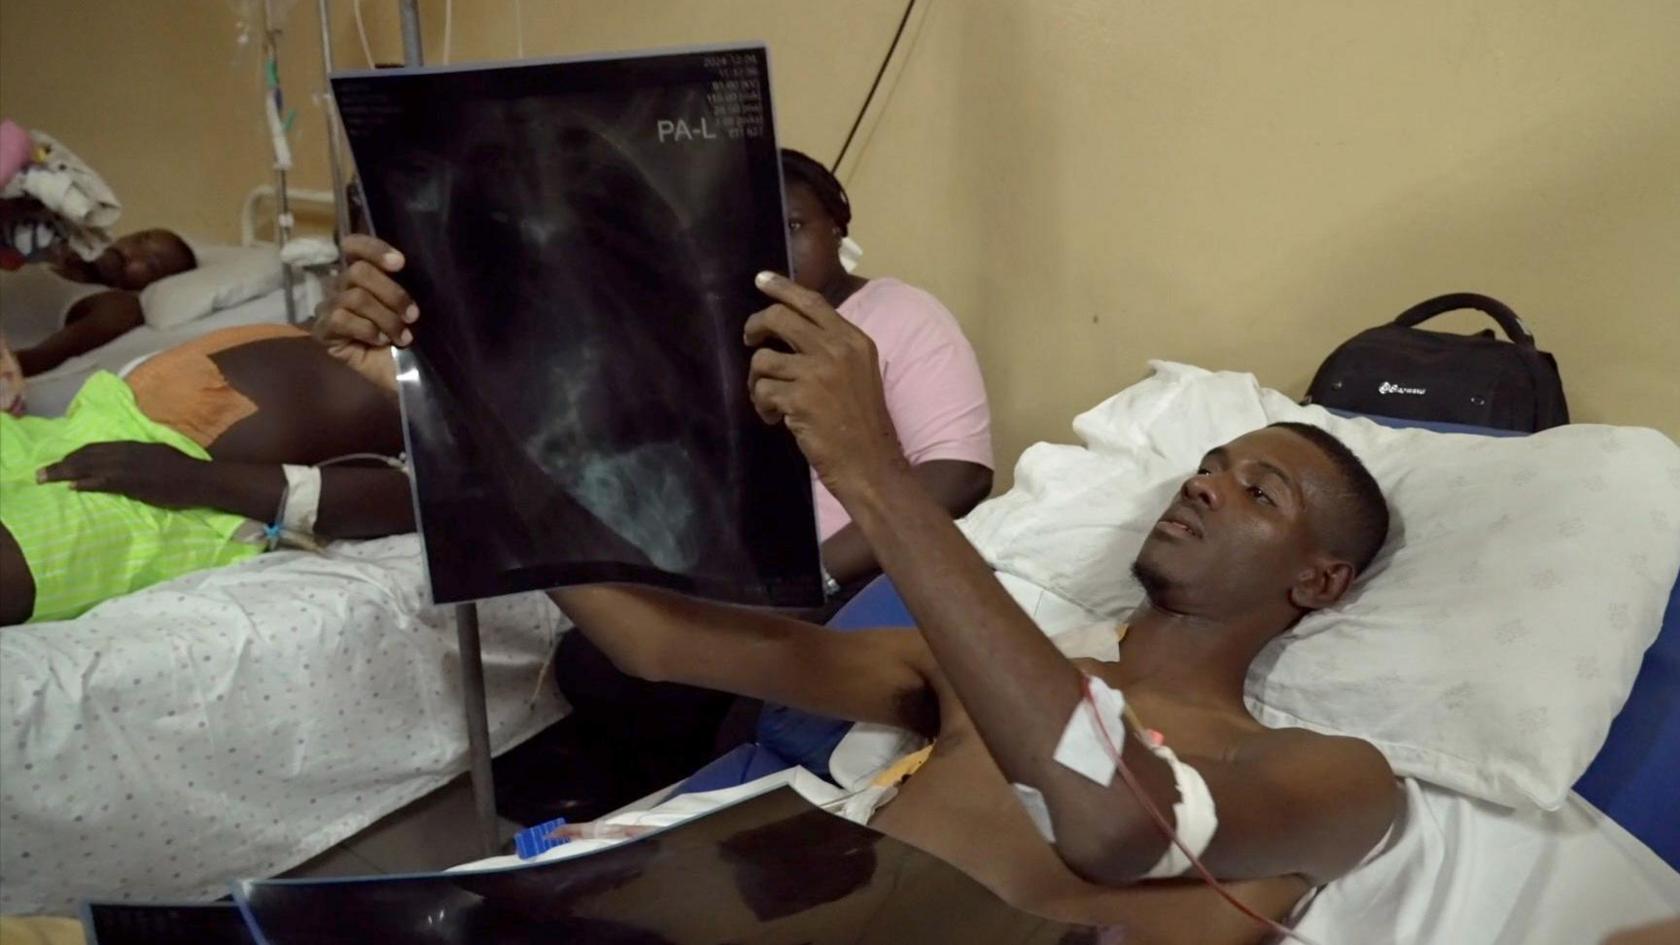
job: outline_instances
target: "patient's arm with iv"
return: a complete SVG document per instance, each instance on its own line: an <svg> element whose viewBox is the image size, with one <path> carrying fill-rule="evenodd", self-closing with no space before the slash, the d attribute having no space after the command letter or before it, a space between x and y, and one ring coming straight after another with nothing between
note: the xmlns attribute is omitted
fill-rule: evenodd
<svg viewBox="0 0 1680 945"><path fill-rule="evenodd" d="M1099 756L1082 771L1066 762L1061 743L1093 691L1084 671L1060 652L1004 590L980 555L914 479L896 445L885 408L873 344L820 297L779 276L764 274L758 284L777 303L749 318L745 335L750 346L779 340L789 352L762 349L754 356L752 386L755 406L766 421L785 423L820 477L851 513L908 606L938 666L1007 779L1040 794L1059 856L1077 875L1096 883L1119 886L1144 878L1162 861L1187 777L1114 718L1086 744ZM1380 839L1396 812L1393 776L1375 748L1358 740L1248 728L1208 741L1232 747L1216 757L1186 757L1191 779L1203 782L1219 821L1203 859L1221 879L1259 878L1298 874L1318 883L1348 870ZM1240 706L1240 670L1233 699Z"/></svg>
<svg viewBox="0 0 1680 945"><path fill-rule="evenodd" d="M648 680L677 682L725 691L851 720L893 725L931 736L938 729L941 684L920 636L902 629L837 632L767 611L751 610L689 598L666 590L620 585L595 585L555 590L550 596L577 625L622 671Z"/></svg>
<svg viewBox="0 0 1680 945"><path fill-rule="evenodd" d="M288 479L283 464L199 460L162 443L107 442L87 445L39 472L40 482L68 482L73 489L116 494L164 508L210 508L243 516L265 524L278 522L288 493ZM332 465L320 469L319 505L314 520L314 534L329 539L369 538L414 531L413 509L406 472L383 464L375 466Z"/></svg>

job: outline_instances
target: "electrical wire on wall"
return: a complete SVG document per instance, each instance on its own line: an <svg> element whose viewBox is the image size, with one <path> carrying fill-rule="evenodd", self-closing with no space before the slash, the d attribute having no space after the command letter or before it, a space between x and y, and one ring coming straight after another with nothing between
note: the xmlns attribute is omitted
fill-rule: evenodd
<svg viewBox="0 0 1680 945"><path fill-rule="evenodd" d="M867 113L902 38L911 15L918 0L908 0L890 44L856 117L830 170L837 175L840 167L847 154L864 118Z"/></svg>
<svg viewBox="0 0 1680 945"><path fill-rule="evenodd" d="M354 19L360 43L366 62L367 68L371 69L375 68L375 63L362 14L362 0L354 0L352 7Z"/></svg>
<svg viewBox="0 0 1680 945"><path fill-rule="evenodd" d="M445 0L443 43L441 62L446 65L450 63L452 42L453 6L453 0Z"/></svg>
<svg viewBox="0 0 1680 945"><path fill-rule="evenodd" d="M358 37L368 68L377 68L371 49L361 8L363 0L354 0L352 6ZM453 0L445 0L441 63L447 65L451 62L453 23Z"/></svg>

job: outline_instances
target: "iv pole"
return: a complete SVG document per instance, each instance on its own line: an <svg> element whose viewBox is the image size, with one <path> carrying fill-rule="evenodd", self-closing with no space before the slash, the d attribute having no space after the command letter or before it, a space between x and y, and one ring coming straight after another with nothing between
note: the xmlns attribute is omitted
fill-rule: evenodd
<svg viewBox="0 0 1680 945"><path fill-rule="evenodd" d="M275 24L270 0L263 0L264 84L264 107L274 155L276 214L276 247L285 247L292 235L293 221L287 187L288 172L291 165L290 149L286 139L286 116L280 83L278 49L281 30ZM290 265L282 260L281 267L287 324L297 325L297 302L294 291L294 274Z"/></svg>
<svg viewBox="0 0 1680 945"><path fill-rule="evenodd" d="M349 214L341 159L342 149L340 124L337 117L336 103L331 93L330 83L324 83L324 116L326 120L330 179L334 196L335 220L334 241L339 244L350 231ZM330 76L334 69L330 23L329 0L317 0L317 10L321 35L321 45L323 76Z"/></svg>
<svg viewBox="0 0 1680 945"><path fill-rule="evenodd" d="M479 627L479 614L475 604L468 603L456 606L456 617L463 697L469 746L470 777L481 839L486 855L494 855L498 846L498 828ZM423 65L423 51L417 0L399 0L405 65L411 68Z"/></svg>
<svg viewBox="0 0 1680 945"><path fill-rule="evenodd" d="M467 730L470 779L482 849L486 857L498 852L499 838L478 613L475 603L455 607L464 717ZM330 0L317 0L317 12L320 22L324 74L327 78L329 162L335 198L336 222L339 240L350 231L343 169L340 164L341 130L331 92L330 77L333 67L330 21ZM413 68L424 64L418 0L398 0L405 65Z"/></svg>

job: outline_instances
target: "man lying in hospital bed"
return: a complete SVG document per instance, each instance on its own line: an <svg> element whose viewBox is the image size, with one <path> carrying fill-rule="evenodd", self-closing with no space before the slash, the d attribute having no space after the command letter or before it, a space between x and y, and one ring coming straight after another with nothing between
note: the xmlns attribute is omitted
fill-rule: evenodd
<svg viewBox="0 0 1680 945"><path fill-rule="evenodd" d="M977 509L962 527L1017 601L1047 633L1122 618L1145 598L1123 567L1156 538L1152 524L1210 444L1283 419L1328 424L1364 455L1401 517L1371 572L1339 606L1311 615L1260 654L1246 679L1246 707L1267 726L1355 734L1380 748L1406 783L1406 811L1375 857L1314 899L1301 930L1317 941L1371 943L1598 942L1610 931L1674 913L1680 875L1569 790L1601 746L1661 619L1680 559L1673 523L1680 519L1680 449L1654 431L1580 425L1513 440L1394 430L1297 406L1249 378L1157 363L1155 375L1076 419L1081 446L1039 444L1022 457L1013 491ZM824 762L841 789L796 771L790 781L814 802L842 809L881 764L903 752L904 738L878 727L858 726ZM762 782L733 791L681 796L656 809L612 817L603 833L663 825L758 789Z"/></svg>
<svg viewBox="0 0 1680 945"><path fill-rule="evenodd" d="M30 133L9 120L0 122L0 359L17 362L25 376L46 373L68 359L93 350L147 321L140 293L157 283L197 267L196 253L179 235L164 229L142 230L111 241L107 230L120 215L121 206L102 178L65 146L41 132ZM15 413L16 392L0 393L0 407Z"/></svg>
<svg viewBox="0 0 1680 945"><path fill-rule="evenodd" d="M247 200L244 246L194 245L168 230L148 229L112 241L108 233L122 209L104 181L72 152L43 133L31 133L9 121L0 121L0 412L61 416L86 379L98 370L116 371L139 358L221 328L282 321L289 313L280 251L254 243ZM311 282L298 293L308 300L316 291Z"/></svg>
<svg viewBox="0 0 1680 945"><path fill-rule="evenodd" d="M150 229L128 234L114 241L90 262L69 254L59 254L53 264L35 263L13 272L0 273L0 326L26 377L46 373L71 358L93 350L145 322L141 292L161 280L192 270L199 264L196 254L183 238L167 229Z"/></svg>
<svg viewBox="0 0 1680 945"><path fill-rule="evenodd" d="M1351 869L1377 846L1395 817L1400 794L1382 754L1361 741L1261 727L1242 706L1242 682L1254 655L1307 611L1335 603L1374 555L1386 532L1386 508L1367 472L1337 441L1313 427L1271 427L1216 448L1160 520L1134 565L1151 598L1125 627L1106 627L1065 644L1097 659L1069 660L1039 634L954 530L931 529L914 499L888 497L879 508L856 501L887 477L844 466L818 467L850 487L854 503L897 556L895 574L921 618L922 635L882 630L841 635L785 618L688 600L661 592L604 587L564 589L553 596L579 627L629 672L741 693L843 718L910 729L932 739L930 747L904 758L843 809L874 827L952 861L1017 906L1064 921L1122 925L1145 942L1243 942L1266 929L1219 902L1202 882L1140 883L1196 876L1186 852L1200 857L1248 908L1281 921L1309 891ZM1132 776L1152 805L1169 814L1188 850L1173 849L1128 780ZM880 527L888 510L908 515L911 529ZM1113 756L1121 746L1130 775L1117 779ZM1123 718L1135 715L1144 725L1126 739Z"/></svg>
<svg viewBox="0 0 1680 945"><path fill-rule="evenodd" d="M918 615L922 634L884 632L843 637L786 617L689 600L665 592L603 587L558 590L554 599L591 639L631 674L716 688L851 719L897 726L934 738L931 748L895 762L879 784L849 806L873 826L948 859L1018 906L1072 922L1121 923L1162 941L1251 941L1289 913L1311 889L1351 869L1377 846L1395 818L1401 796L1384 756L1359 740L1261 727L1242 706L1242 681L1253 656L1305 613L1337 602L1384 543L1388 513L1380 491L1355 457L1333 437L1307 425L1262 429L1214 450L1158 525L1135 566L1151 586L1151 604L1131 619L1126 664L1113 661L1120 628L1105 628L1093 651L1106 659L1072 662L1012 602L945 513L910 478L886 412L873 344L815 293L770 275L760 285L781 302L747 322L749 344L781 340L792 352L757 351L749 384L764 419L787 424L824 483L844 502ZM1252 918L1218 906L1212 888L1176 881L1195 874L1202 860L1222 876ZM337 344L351 347L357 334L339 326ZM391 330L369 325L370 341L389 340Z"/></svg>
<svg viewBox="0 0 1680 945"><path fill-rule="evenodd" d="M1046 639L1005 593L972 547L903 477L867 340L819 299L773 278L765 289L784 303L754 317L747 333L752 344L778 337L792 352L758 351L750 384L765 419L786 423L823 479L849 506L916 615L921 634L883 632L842 637L793 620L692 601L665 592L603 587L556 591L556 600L591 638L631 673L737 691L846 718L910 729L935 739L930 752L890 759L855 795L829 798L833 806L955 862L1015 904L1062 919L1123 923L1165 941L1247 941L1266 934L1319 887L1376 853L1403 806L1390 763L1369 741L1312 732L1319 725L1260 725L1243 700L1251 662L1305 614L1337 604L1382 543L1385 504L1367 473L1337 439L1310 427L1270 426L1242 435L1207 455L1145 539L1136 561L1150 600L1130 618L1124 663L1113 662L1120 636L1113 624L1080 635L1078 653L1106 659L1075 663ZM1253 918L1218 902L1191 855L1227 884ZM381 342L413 325L385 328L369 322L362 334ZM340 327L336 344L354 347L357 334Z"/></svg>

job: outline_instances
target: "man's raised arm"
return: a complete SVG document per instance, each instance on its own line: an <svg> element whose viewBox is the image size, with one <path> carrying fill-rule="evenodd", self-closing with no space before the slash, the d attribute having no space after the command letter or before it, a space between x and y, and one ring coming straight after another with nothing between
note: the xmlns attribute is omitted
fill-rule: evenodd
<svg viewBox="0 0 1680 945"><path fill-rule="evenodd" d="M754 404L765 421L785 423L828 488L845 504L911 611L938 665L1008 779L1043 794L1061 858L1077 873L1097 883L1122 884L1143 878L1163 855L1169 841L1120 777L1105 786L1052 759L1065 727L1086 692L1085 674L1053 645L1015 604L959 530L909 475L885 408L872 342L821 299L778 275L760 276L760 288L779 302L749 319L745 341L753 346L777 339L791 351L762 348L754 354L750 382ZM1364 743L1336 744L1266 757L1220 761L1189 760L1203 776L1220 814L1220 827L1204 858L1215 871L1233 879L1299 873L1318 879L1350 867L1377 841L1392 815L1392 779L1380 757ZM1169 823L1179 794L1171 767L1136 740L1114 732L1124 762Z"/></svg>
<svg viewBox="0 0 1680 945"><path fill-rule="evenodd" d="M780 615L692 599L669 591L620 585L596 585L552 591L551 598L621 671L649 680L676 682L730 692L850 720L894 725L932 736L939 719L930 658L919 635L901 628L840 633Z"/></svg>

